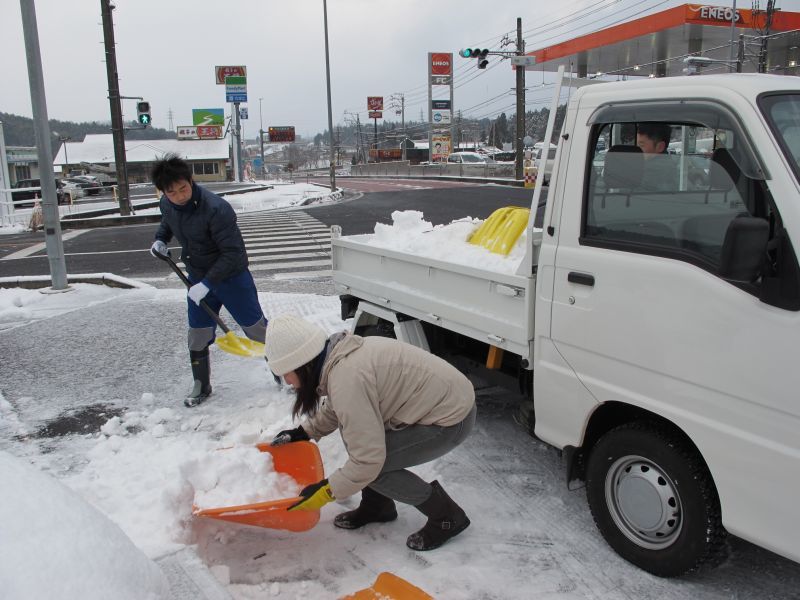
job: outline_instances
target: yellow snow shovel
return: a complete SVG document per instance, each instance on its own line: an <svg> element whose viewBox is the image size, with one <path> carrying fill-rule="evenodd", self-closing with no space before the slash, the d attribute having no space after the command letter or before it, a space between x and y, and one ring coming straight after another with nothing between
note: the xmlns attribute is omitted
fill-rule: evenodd
<svg viewBox="0 0 800 600"><path fill-rule="evenodd" d="M221 337L217 337L215 341L216 345L221 349L226 352L240 356L262 358L264 357L264 344L250 339L237 336L229 329L214 310L202 299L199 304L222 330L225 335ZM168 254L161 254L154 251L153 253L159 258L168 263L175 272L187 287L189 288L193 285L186 276Z"/></svg>
<svg viewBox="0 0 800 600"><path fill-rule="evenodd" d="M355 593L344 597L339 600L434 600L432 596L405 580L389 572L382 572L378 576L374 583L368 588L356 591Z"/></svg>

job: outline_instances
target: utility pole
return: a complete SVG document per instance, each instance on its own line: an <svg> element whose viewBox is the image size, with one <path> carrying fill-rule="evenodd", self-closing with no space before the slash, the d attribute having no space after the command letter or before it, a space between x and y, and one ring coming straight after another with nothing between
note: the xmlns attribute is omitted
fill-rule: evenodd
<svg viewBox="0 0 800 600"><path fill-rule="evenodd" d="M52 290L65 291L69 289L66 270L57 200L50 132L48 119L35 8L33 0L20 0L21 12L25 45L34 125L37 142L37 151L40 170L40 180L43 196L42 204L45 233L45 243L51 274Z"/></svg>
<svg viewBox="0 0 800 600"><path fill-rule="evenodd" d="M361 163L366 161L364 157L364 143L361 129L360 124L360 117L358 113L356 113L357 140L358 140L357 162Z"/></svg>
<svg viewBox="0 0 800 600"><path fill-rule="evenodd" d="M335 176L334 153L332 138L332 113L331 94L330 71L328 32L327 7L327 0L323 0L324 20L325 47L326 69L327 93L328 123L328 128L330 140L330 154L329 158L330 166L330 189L333 193L336 189Z"/></svg>
<svg viewBox="0 0 800 600"><path fill-rule="evenodd" d="M117 176L120 214L126 216L130 215L131 211L127 173L126 154L120 95L116 60L112 13L113 8L109 0L100 0L102 17L108 86L115 162Z"/></svg>
<svg viewBox="0 0 800 600"><path fill-rule="evenodd" d="M404 107L404 93L399 93L391 96L392 101L395 102L400 101L401 127L402 135L401 154L401 160L406 161L406 134L405 130ZM396 108L396 104L392 106Z"/></svg>
<svg viewBox="0 0 800 600"><path fill-rule="evenodd" d="M520 180L524 179L523 162L523 139L525 135L525 68L522 66L516 66L516 126L515 147L516 151L515 160L515 179ZM522 19L517 17L517 33L516 56L524 56L524 40L522 36ZM549 144L550 140L546 140L545 148L549 148Z"/></svg>
<svg viewBox="0 0 800 600"><path fill-rule="evenodd" d="M260 127L259 132L260 148L261 170L261 175L262 179L265 179L265 173L264 150L264 139L263 122L262 105L263 97L259 97L259 107Z"/></svg>

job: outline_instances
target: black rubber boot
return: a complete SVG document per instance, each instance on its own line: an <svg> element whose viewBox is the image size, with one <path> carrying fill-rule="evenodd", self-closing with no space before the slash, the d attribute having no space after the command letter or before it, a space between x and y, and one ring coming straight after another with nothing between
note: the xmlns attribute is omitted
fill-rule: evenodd
<svg viewBox="0 0 800 600"><path fill-rule="evenodd" d="M433 481L431 485L433 489L430 498L416 507L421 512L429 519L424 527L407 538L407 546L413 550L424 551L437 548L460 533L470 525L470 521L463 510L450 498L437 481Z"/></svg>
<svg viewBox="0 0 800 600"><path fill-rule="evenodd" d="M194 380L193 389L184 401L185 406L189 407L193 407L198 405L205 401L212 393L212 388L210 384L210 375L209 352L208 347L201 351L190 351L190 356L192 372Z"/></svg>
<svg viewBox="0 0 800 600"><path fill-rule="evenodd" d="M370 523L381 523L393 521L398 517L394 501L369 487L362 489L362 497L359 507L353 510L341 513L334 518L334 526L345 529L356 529Z"/></svg>

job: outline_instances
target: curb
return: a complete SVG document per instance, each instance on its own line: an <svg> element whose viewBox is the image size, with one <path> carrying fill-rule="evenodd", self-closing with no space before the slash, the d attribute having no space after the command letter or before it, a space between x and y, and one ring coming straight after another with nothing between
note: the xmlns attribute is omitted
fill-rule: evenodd
<svg viewBox="0 0 800 600"><path fill-rule="evenodd" d="M398 175L373 175L366 174L360 175L341 176L343 179L350 178L391 179L408 179L422 181L440 180L479 183L490 183L515 187L524 187L524 180L477 177L449 176L424 177L420 176Z"/></svg>
<svg viewBox="0 0 800 600"><path fill-rule="evenodd" d="M67 284L84 283L103 285L115 288L127 289L150 288L149 284L130 279L109 273L98 273L94 274L77 274L73 275L67 274ZM7 288L40 289L51 287L51 276L45 275L31 276L5 277L0 278L0 289Z"/></svg>

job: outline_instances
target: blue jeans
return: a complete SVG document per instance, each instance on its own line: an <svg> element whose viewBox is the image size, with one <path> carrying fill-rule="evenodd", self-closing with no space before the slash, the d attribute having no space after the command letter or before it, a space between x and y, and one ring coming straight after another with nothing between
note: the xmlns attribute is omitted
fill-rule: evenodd
<svg viewBox="0 0 800 600"><path fill-rule="evenodd" d="M406 468L426 463L442 456L462 443L473 429L476 419L477 405L473 405L472 410L460 423L445 427L433 425L413 425L400 430L386 430L386 460L378 477L368 486L383 495L398 501L416 506L424 502L430 497L432 489L430 484Z"/></svg>

